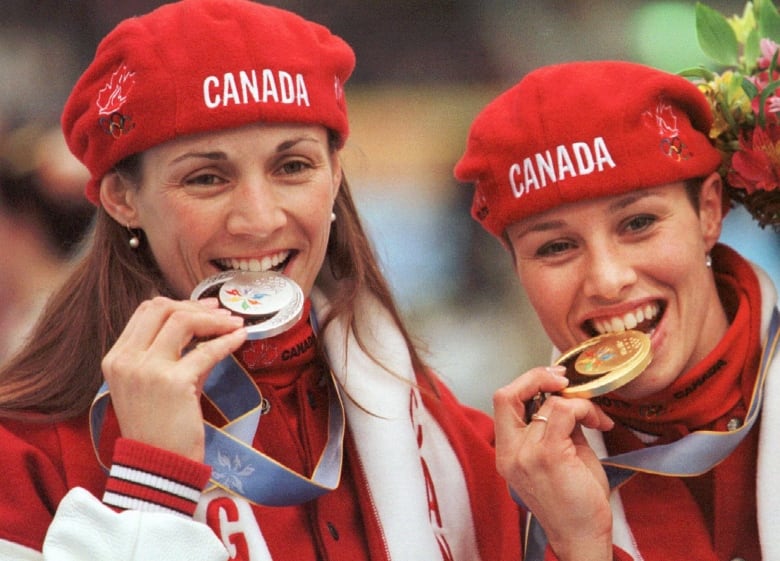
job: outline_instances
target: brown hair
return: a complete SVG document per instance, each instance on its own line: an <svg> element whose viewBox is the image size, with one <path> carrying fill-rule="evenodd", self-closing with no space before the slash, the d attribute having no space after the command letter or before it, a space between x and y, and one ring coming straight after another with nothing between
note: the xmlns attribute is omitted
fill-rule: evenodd
<svg viewBox="0 0 780 561"><path fill-rule="evenodd" d="M100 207L98 211L90 248L72 275L51 298L27 344L13 360L0 371L0 418L29 418L43 413L48 421L74 417L86 411L102 383L101 360L114 343L139 304L155 293L169 295L168 289L146 243L137 249L129 248L127 229L115 221ZM357 295L366 291L376 297L388 310L407 343L415 371L427 376L427 371L404 325L386 280L382 274L360 220L345 177L335 200L334 211L337 217L332 226L325 262L338 287L332 298L332 310L327 318L321 318L323 328L336 316L345 317L360 343L354 309ZM132 180L140 179L140 158L132 156L117 165L116 173Z"/></svg>

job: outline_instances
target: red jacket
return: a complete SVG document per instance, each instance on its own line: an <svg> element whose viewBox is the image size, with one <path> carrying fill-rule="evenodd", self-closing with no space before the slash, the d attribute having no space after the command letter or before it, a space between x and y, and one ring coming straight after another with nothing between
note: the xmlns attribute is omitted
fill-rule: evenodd
<svg viewBox="0 0 780 561"><path fill-rule="evenodd" d="M108 477L97 461L92 448L87 415L66 422L41 424L5 422L0 426L0 440L4 443L0 465L8 483L0 487L0 538L40 551L58 505L70 489L81 486L99 499L107 489L135 496L142 502L194 514L206 521L227 547L231 559L258 560L249 550L259 537L265 540L272 559L362 559L383 560L388 559L380 522L375 515L366 479L350 432L345 447L345 471L338 489L304 505L291 507L250 507L260 524L240 517L249 504L219 491L203 494L199 505L163 491ZM424 406L442 427L460 463L467 482L480 556L484 560L520 559L520 529L519 514L494 466L492 421L486 415L461 405L446 388L439 385L440 398L423 393ZM154 473L168 480L202 489L209 472L208 468L175 455L120 438L113 452L113 461L141 472ZM437 517L436 498L448 492L446 481L434 481L435 494L428 497L431 518ZM261 422L260 433L274 434L279 428L270 415ZM445 560L450 544L443 543L441 547ZM405 493L401 481L394 493ZM109 449L112 439L108 437L104 441Z"/></svg>

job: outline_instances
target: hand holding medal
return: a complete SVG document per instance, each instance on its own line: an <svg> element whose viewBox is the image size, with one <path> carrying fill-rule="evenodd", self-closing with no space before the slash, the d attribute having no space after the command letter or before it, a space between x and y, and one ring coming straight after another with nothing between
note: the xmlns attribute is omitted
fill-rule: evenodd
<svg viewBox="0 0 780 561"><path fill-rule="evenodd" d="M570 381L570 385L562 390L559 394L565 397L576 397L588 399L616 390L638 377L652 361L650 337L637 329L620 332L603 334L587 340L564 353L556 360L555 364L566 367L565 375ZM539 394L528 404L527 420L542 420L538 416L534 417L544 401L544 394Z"/></svg>

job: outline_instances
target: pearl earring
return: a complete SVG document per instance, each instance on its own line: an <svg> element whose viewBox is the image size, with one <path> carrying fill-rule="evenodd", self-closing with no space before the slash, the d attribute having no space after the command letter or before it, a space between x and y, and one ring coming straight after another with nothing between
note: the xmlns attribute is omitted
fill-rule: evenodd
<svg viewBox="0 0 780 561"><path fill-rule="evenodd" d="M712 266L712 259L710 254L708 253L705 258L705 264L707 268L711 268Z"/></svg>
<svg viewBox="0 0 780 561"><path fill-rule="evenodd" d="M330 219L331 222L335 222L337 217L335 213L336 212L331 212Z"/></svg>
<svg viewBox="0 0 780 561"><path fill-rule="evenodd" d="M137 249L140 245L140 240L138 236L132 230L128 224L127 226L126 226L131 235L131 236L128 242L130 247L133 249Z"/></svg>

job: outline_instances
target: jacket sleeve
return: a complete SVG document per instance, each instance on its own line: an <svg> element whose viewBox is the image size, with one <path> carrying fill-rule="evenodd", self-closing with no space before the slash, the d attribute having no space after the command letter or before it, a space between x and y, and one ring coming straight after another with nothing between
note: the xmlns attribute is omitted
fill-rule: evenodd
<svg viewBox="0 0 780 561"><path fill-rule="evenodd" d="M75 561L87 558L121 561L138 561L147 559L225 561L228 556L226 549L207 525L191 520L202 491L208 481L211 471L208 466L160 449L120 437L115 444L111 467L102 502L83 489L71 489L61 502L46 537L43 548L43 561Z"/></svg>
<svg viewBox="0 0 780 561"><path fill-rule="evenodd" d="M33 425L25 432L28 438L36 429L41 433L32 439L33 444L18 436L19 431L2 431L7 449L0 465L6 473L5 482L0 487L0 558L4 561L83 561L90 558L111 561L139 561L147 559L225 561L228 557L226 548L207 525L193 520L192 515L210 474L209 467L168 452L125 439L116 441L111 470L102 499L96 491L69 485L59 458L56 435L43 425Z"/></svg>
<svg viewBox="0 0 780 561"><path fill-rule="evenodd" d="M6 561L83 561L87 559L98 559L108 561L138 561L150 559L181 560L226 561L228 556L225 548L212 531L205 525L180 516L165 513L132 511L117 512L103 504L91 494L82 488L73 488L62 500L47 534L42 553L35 550L7 540L0 540L0 558Z"/></svg>
<svg viewBox="0 0 780 561"><path fill-rule="evenodd" d="M229 558L226 549L209 527L186 517L163 512L147 512L132 510L117 512L103 504L84 489L76 488L68 492L60 505L45 539L41 561L82 561L86 559L99 559L109 561L139 561L148 559L216 561L225 561ZM36 558L32 557L19 557L18 561Z"/></svg>

